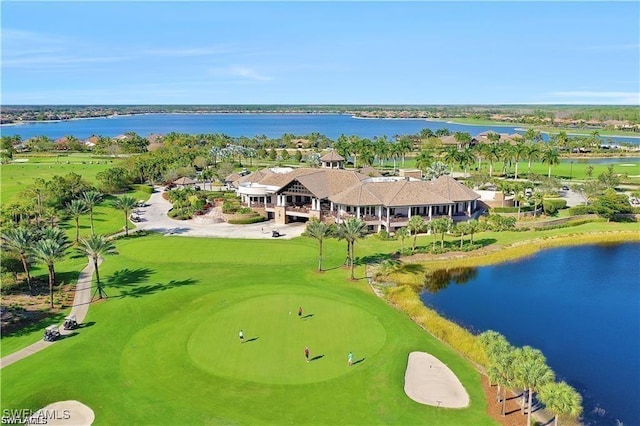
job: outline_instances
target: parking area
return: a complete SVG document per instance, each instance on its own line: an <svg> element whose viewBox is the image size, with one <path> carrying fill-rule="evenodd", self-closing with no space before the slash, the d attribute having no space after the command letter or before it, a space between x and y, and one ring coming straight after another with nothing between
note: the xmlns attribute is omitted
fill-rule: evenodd
<svg viewBox="0 0 640 426"><path fill-rule="evenodd" d="M278 239L288 239L300 236L306 227L306 223L295 223L284 225L275 225L273 220L253 224L241 225L228 224L215 215L209 215L188 220L175 220L168 217L167 213L171 208L171 203L162 197L163 190L157 187L144 207L137 208L135 215L137 222L135 222L136 230L148 230L162 233L166 235L201 237L238 238L259 239L275 239L273 235L275 230L279 234Z"/></svg>

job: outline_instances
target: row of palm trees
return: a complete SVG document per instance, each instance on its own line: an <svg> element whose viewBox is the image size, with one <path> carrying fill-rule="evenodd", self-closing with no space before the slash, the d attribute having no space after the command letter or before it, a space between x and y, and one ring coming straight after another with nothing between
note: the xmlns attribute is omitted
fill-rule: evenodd
<svg viewBox="0 0 640 426"><path fill-rule="evenodd" d="M29 292L33 295L35 291L32 281L29 265L34 260L46 264L48 269L50 307L54 308L53 295L53 289L55 285L55 264L67 254L69 248L74 244L78 251L92 259L95 269L98 295L101 299L105 294L100 281L98 266L99 258L115 251L113 244L104 236L95 234L94 223L94 209L102 201L103 195L96 191L85 191L77 198L72 199L67 206L66 211L75 223L75 240L73 244L62 229L50 226L40 228L27 223L20 226L10 227L2 232L2 240L5 248L10 251L16 253L22 263ZM136 199L129 195L124 195L113 200L112 207L124 211L125 221L125 235L129 234L129 215L137 204ZM86 238L80 238L79 218L85 214L89 215L91 234Z"/></svg>
<svg viewBox="0 0 640 426"><path fill-rule="evenodd" d="M351 271L350 278L355 279L354 272L355 258L354 247L356 241L367 234L367 224L359 218L348 218L337 225L325 223L313 218L308 223L303 235L315 239L318 243L318 271L322 271L323 247L324 240L328 238L336 238L347 241L347 255L345 264ZM409 237L413 237L412 249L415 253L417 234L429 231L433 234L433 246L435 250L436 237L440 236L441 248L444 248L444 237L446 233L451 232L459 233L461 237L460 245L462 249L465 235L470 235L470 244L473 244L473 235L481 229L481 224L475 219L454 224L451 218L445 217L437 218L426 222L422 216L411 216L406 228L401 228L396 231L396 236L400 239L402 244L401 251L404 252L404 240Z"/></svg>
<svg viewBox="0 0 640 426"><path fill-rule="evenodd" d="M555 424L557 425L559 416L567 416L575 419L582 413L582 398L580 394L565 382L556 382L554 373L546 363L546 359L541 351L528 346L520 348L514 348L502 334L491 330L480 334L478 338L488 357L487 373L490 383L497 385L496 400L502 404L501 412L504 417L508 389L513 388L524 389L521 402L521 412L524 414L526 404L527 424L531 426L532 398L534 392L547 409L555 414ZM527 398L525 405L525 394Z"/></svg>
<svg viewBox="0 0 640 426"><path fill-rule="evenodd" d="M50 308L54 309L53 289L56 284L55 264L66 255L72 244L65 232L59 228L46 227L39 230L25 226L6 229L2 234L2 241L7 249L16 253L19 257L22 263L26 277L28 287L31 294L35 293L30 272L29 263L34 260L47 265L49 290ZM80 238L79 245L75 248L82 254L92 259L95 268L98 294L101 299L105 294L100 281L98 267L99 259L105 255L115 253L115 247L112 242L102 235L92 235L86 238Z"/></svg>

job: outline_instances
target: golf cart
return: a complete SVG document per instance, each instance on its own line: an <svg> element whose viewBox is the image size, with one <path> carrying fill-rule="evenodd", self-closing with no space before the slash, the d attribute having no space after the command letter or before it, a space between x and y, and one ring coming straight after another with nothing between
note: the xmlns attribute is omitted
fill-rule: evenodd
<svg viewBox="0 0 640 426"><path fill-rule="evenodd" d="M275 238L280 237L280 234L278 230L273 230L272 233L272 237Z"/></svg>
<svg viewBox="0 0 640 426"><path fill-rule="evenodd" d="M46 328L44 334L44 339L45 341L49 341L51 342L57 340L60 336L59 328L58 325L51 325L47 327Z"/></svg>
<svg viewBox="0 0 640 426"><path fill-rule="evenodd" d="M78 328L79 326L75 315L66 316L63 326L65 330L72 330Z"/></svg>

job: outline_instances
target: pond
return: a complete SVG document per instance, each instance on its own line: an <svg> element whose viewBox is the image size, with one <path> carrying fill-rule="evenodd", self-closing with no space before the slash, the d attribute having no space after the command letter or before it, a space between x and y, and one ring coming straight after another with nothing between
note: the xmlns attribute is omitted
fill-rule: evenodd
<svg viewBox="0 0 640 426"><path fill-rule="evenodd" d="M628 243L613 245L594 245L546 250L531 257L499 265L440 272L426 281L421 297L424 304L435 309L444 316L478 333L491 329L502 333L515 346L529 345L542 350L558 378L566 381L583 394L585 411L584 418L586 424L616 424L620 421L627 425L640 425L640 298L640 243Z"/></svg>

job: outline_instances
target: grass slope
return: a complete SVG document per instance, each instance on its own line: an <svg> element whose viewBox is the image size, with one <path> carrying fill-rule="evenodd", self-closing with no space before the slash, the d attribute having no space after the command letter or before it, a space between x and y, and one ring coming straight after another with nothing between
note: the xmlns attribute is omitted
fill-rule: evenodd
<svg viewBox="0 0 640 426"><path fill-rule="evenodd" d="M344 242L331 242L327 245L325 265L333 269L321 274L315 273L316 242L304 239L288 241L244 241L151 236L117 241L119 255L107 259L101 269L111 299L92 305L85 326L78 334L2 370L2 408L37 408L57 400L78 399L96 411L96 424L193 424L298 423L321 424L414 424L427 422L438 424L493 424L486 414L486 403L478 374L467 362L369 292L365 281L346 282L347 271L339 267L344 259ZM456 373L471 397L471 406L463 410L449 410L419 405L405 396L402 383L409 351L428 351L443 360ZM302 356L305 344L310 346L312 356L325 355L307 364ZM348 368L346 356L350 349L361 362ZM247 339L257 339L240 345L236 333L244 327ZM300 305L313 317L298 319L296 309Z"/></svg>

